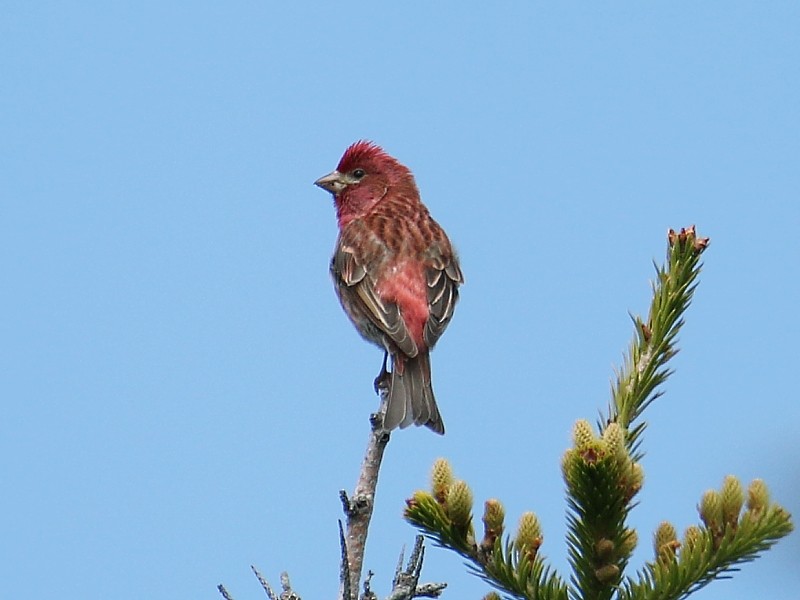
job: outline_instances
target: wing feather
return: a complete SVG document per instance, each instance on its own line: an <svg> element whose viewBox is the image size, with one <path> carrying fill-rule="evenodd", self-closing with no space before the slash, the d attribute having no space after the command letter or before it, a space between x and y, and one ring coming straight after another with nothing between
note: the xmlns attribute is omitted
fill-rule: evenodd
<svg viewBox="0 0 800 600"><path fill-rule="evenodd" d="M440 245L436 244L431 247L428 267L426 271L428 289L429 314L424 333L425 344L430 348L438 341L452 318L458 298L458 286L464 281L457 258L448 247L447 252L443 252Z"/></svg>
<svg viewBox="0 0 800 600"><path fill-rule="evenodd" d="M405 354L410 357L415 357L419 351L407 328L397 305L392 302L384 302L376 292L376 282L369 273L367 261L358 256L357 245L347 243L345 239L340 239L331 264L332 275L337 284L337 290L346 311L364 336L385 347L383 340L366 332L359 325L357 317L363 316L377 329L376 333L385 335ZM350 313L355 310L356 316Z"/></svg>

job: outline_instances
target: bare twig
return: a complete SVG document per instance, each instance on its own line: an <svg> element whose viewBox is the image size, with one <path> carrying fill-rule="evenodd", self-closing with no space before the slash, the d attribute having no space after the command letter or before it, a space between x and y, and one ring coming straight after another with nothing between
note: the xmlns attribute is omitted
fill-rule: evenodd
<svg viewBox="0 0 800 600"><path fill-rule="evenodd" d="M292 590L290 580L287 572L282 572L280 576L281 585L283 590L278 600L301 600L301 597Z"/></svg>
<svg viewBox="0 0 800 600"><path fill-rule="evenodd" d="M349 575L349 584L341 583L342 600L356 600L363 567L363 561L369 525L373 511L375 494L380 467L385 449L390 438L389 433L382 428L384 409L371 416L371 430L368 444L357 483L352 497L348 498L346 492L342 491L340 493L347 524L345 539L346 546L347 571ZM386 389L382 388L382 408L386 402ZM342 573L346 572L343 564ZM345 594L346 589L350 594Z"/></svg>
<svg viewBox="0 0 800 600"><path fill-rule="evenodd" d="M363 585L363 592L361 596L360 600L378 600L377 596L371 589L371 580L374 574L371 570L368 572Z"/></svg>
<svg viewBox="0 0 800 600"><path fill-rule="evenodd" d="M265 592L270 600L279 600L278 596L274 592L271 588L266 580L255 566L251 565L251 569L257 578Z"/></svg>
<svg viewBox="0 0 800 600"><path fill-rule="evenodd" d="M233 598L224 586L224 585L220 584L216 587L225 600L234 600Z"/></svg>
<svg viewBox="0 0 800 600"><path fill-rule="evenodd" d="M340 580L340 584L342 589L342 598L347 599L352 597L351 586L348 552L346 540L343 528L342 521L338 520L339 531L341 551ZM347 499L346 494L342 491L339 496L343 498L343 503Z"/></svg>
<svg viewBox="0 0 800 600"><path fill-rule="evenodd" d="M419 586L419 581L424 559L424 536L418 535L415 540L415 545L405 570L402 570L403 554L402 551L393 582L393 588L386 600L410 600L416 597L425 597L438 598L446 587L447 583L432 583Z"/></svg>

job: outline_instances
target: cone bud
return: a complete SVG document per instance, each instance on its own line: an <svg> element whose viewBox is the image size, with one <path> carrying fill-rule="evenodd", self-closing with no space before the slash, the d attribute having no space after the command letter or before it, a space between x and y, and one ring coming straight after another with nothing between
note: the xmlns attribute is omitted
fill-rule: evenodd
<svg viewBox="0 0 800 600"><path fill-rule="evenodd" d="M721 531L722 527L722 506L720 494L715 490L708 490L703 495L698 510L703 523L713 532Z"/></svg>
<svg viewBox="0 0 800 600"><path fill-rule="evenodd" d="M454 480L451 465L445 458L439 458L434 463L431 474L431 487L434 498L442 505L446 502L449 490Z"/></svg>
<svg viewBox="0 0 800 600"><path fill-rule="evenodd" d="M755 479L749 484L747 495L747 508L754 516L758 516L764 513L768 507L770 501L768 488L763 480L759 479Z"/></svg>
<svg viewBox="0 0 800 600"><path fill-rule="evenodd" d="M515 544L520 551L525 553L531 561L534 558L542 542L542 537L540 524L538 519L533 512L524 512L520 519Z"/></svg>
<svg viewBox="0 0 800 600"><path fill-rule="evenodd" d="M614 544L609 538L602 538L595 543L595 548L594 548L597 559L603 563L609 562L613 555L614 551Z"/></svg>
<svg viewBox="0 0 800 600"><path fill-rule="evenodd" d="M684 547L690 550L697 548L700 543L702 543L703 537L703 530L699 527L694 525L686 528L683 539L683 543Z"/></svg>
<svg viewBox="0 0 800 600"><path fill-rule="evenodd" d="M411 498L406 499L406 503L409 508L413 508L428 501L433 499L432 495L428 492L424 490L416 490Z"/></svg>
<svg viewBox="0 0 800 600"><path fill-rule="evenodd" d="M473 500L472 492L466 482L459 480L451 485L448 492L446 502L446 511L454 525L460 529L465 529L470 525Z"/></svg>
<svg viewBox="0 0 800 600"><path fill-rule="evenodd" d="M627 487L627 498L630 499L634 497L641 489L644 481L644 471L641 463L630 463L628 470L628 475L625 479L625 483Z"/></svg>
<svg viewBox="0 0 800 600"><path fill-rule="evenodd" d="M572 449L567 449L562 457L561 464L562 474L565 482L569 483L573 478L572 474L576 463L578 459L576 452Z"/></svg>
<svg viewBox="0 0 800 600"><path fill-rule="evenodd" d="M628 557L632 554L638 543L638 535L635 529L624 529L622 540L619 550L619 554L623 557Z"/></svg>
<svg viewBox="0 0 800 600"><path fill-rule="evenodd" d="M728 475L724 479L720 494L721 498L722 514L723 521L726 525L734 527L738 525L739 516L744 503L744 491L740 482L734 475Z"/></svg>
<svg viewBox="0 0 800 600"><path fill-rule="evenodd" d="M573 439L574 447L579 450L587 449L593 445L596 439L592 426L587 420L578 420L573 427Z"/></svg>
<svg viewBox="0 0 800 600"><path fill-rule="evenodd" d="M669 521L663 521L657 529L654 538L654 548L657 559L670 559L674 557L677 549L680 545L677 539L677 532L674 526Z"/></svg>
<svg viewBox="0 0 800 600"><path fill-rule="evenodd" d="M614 582L619 578L620 570L616 564L606 564L595 570L594 574L598 581L603 584L608 584Z"/></svg>
<svg viewBox="0 0 800 600"><path fill-rule="evenodd" d="M483 521L487 532L490 530L497 535L501 534L503 530L505 513L504 508L500 501L496 499L490 499L485 502Z"/></svg>
<svg viewBox="0 0 800 600"><path fill-rule="evenodd" d="M627 453L625 445L625 436L623 428L617 422L611 422L606 428L603 433L603 440L606 444L608 449L608 453L613 456L622 461L627 460Z"/></svg>

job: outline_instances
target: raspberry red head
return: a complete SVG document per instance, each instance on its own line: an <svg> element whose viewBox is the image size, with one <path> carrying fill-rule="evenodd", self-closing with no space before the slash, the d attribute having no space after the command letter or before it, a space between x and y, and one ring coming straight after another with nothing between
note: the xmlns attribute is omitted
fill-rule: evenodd
<svg viewBox="0 0 800 600"><path fill-rule="evenodd" d="M348 173L360 168L372 173L377 173L410 175L409 170L395 159L386 153L383 149L372 142L365 140L361 140L348 147L340 160L336 170L342 173Z"/></svg>
<svg viewBox="0 0 800 600"><path fill-rule="evenodd" d="M363 216L392 189L405 195L419 197L412 173L408 169L372 142L362 140L351 145L345 152L340 160L336 170L317 180L315 184L333 194L340 226L344 226L353 219Z"/></svg>

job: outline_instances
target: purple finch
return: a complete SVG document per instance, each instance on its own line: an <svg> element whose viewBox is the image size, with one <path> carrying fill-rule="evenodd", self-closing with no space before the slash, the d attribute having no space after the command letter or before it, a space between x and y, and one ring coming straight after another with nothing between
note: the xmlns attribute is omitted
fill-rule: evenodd
<svg viewBox="0 0 800 600"><path fill-rule="evenodd" d="M443 229L434 221L422 201L411 171L371 142L358 141L346 150L335 171L317 180L315 184L333 194L339 231L331 268L336 291L343 308L362 336L385 350L383 366L375 382L377 388L387 388L387 403L384 421L384 429L404 428L412 424L425 426L443 435L444 427L432 389L429 353L449 323L458 298L458 286L464 281L457 257ZM386 370L387 357L391 357L391 373Z"/></svg>

